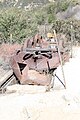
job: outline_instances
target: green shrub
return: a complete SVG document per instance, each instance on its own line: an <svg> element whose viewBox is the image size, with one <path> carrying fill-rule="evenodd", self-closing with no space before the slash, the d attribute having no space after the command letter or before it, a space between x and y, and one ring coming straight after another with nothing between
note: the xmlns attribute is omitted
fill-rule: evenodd
<svg viewBox="0 0 80 120"><path fill-rule="evenodd" d="M29 17L28 13L23 10L15 8L9 8L11 9L3 10L0 12L0 33L3 38L0 38L0 39L4 39L4 42L18 42L20 43L23 39L24 38L30 33L34 30L34 34L36 29L37 29L36 26L35 21L30 20L29 22ZM12 35L12 39L11 37Z"/></svg>
<svg viewBox="0 0 80 120"><path fill-rule="evenodd" d="M58 32L56 33L61 33L65 34L69 42L71 39L71 35L73 35L74 43L76 41L80 42L80 33L79 35L80 31L80 21L74 20L68 20L62 21L58 20L54 22L53 25L52 30L51 28L52 33L54 29ZM71 26L72 24L72 28L71 30Z"/></svg>

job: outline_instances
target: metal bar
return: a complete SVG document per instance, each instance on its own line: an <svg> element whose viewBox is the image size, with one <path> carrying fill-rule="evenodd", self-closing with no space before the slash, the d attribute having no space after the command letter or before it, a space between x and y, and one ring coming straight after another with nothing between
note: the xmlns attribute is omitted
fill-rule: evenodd
<svg viewBox="0 0 80 120"><path fill-rule="evenodd" d="M10 84L15 78L14 73L13 75L13 71L9 71L4 75L5 76L1 78L2 82L0 84L0 89L1 93L4 93L5 90L8 85L10 85Z"/></svg>
<svg viewBox="0 0 80 120"><path fill-rule="evenodd" d="M61 81L59 77L55 74L55 75L62 84L65 88L65 86L64 83Z"/></svg>
<svg viewBox="0 0 80 120"><path fill-rule="evenodd" d="M71 24L71 59L73 56L73 30L72 21Z"/></svg>
<svg viewBox="0 0 80 120"><path fill-rule="evenodd" d="M13 75L9 78L2 84L1 89L3 89L9 85L14 79L15 77Z"/></svg>
<svg viewBox="0 0 80 120"><path fill-rule="evenodd" d="M1 90L4 86L9 80L13 75L13 74L7 78L0 86L0 88Z"/></svg>
<svg viewBox="0 0 80 120"><path fill-rule="evenodd" d="M56 42L58 49L59 58L60 60L62 73L64 81L65 86L64 86L66 90L66 84L65 77L64 73L62 60L60 50L58 43L58 42L55 30L54 29L54 34Z"/></svg>

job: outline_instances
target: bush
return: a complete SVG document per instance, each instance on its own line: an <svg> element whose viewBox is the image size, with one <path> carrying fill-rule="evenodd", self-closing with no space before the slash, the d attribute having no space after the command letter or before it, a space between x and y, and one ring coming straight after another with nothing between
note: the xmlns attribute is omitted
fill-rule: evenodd
<svg viewBox="0 0 80 120"><path fill-rule="evenodd" d="M0 12L0 33L2 37L3 38L0 38L2 40L6 43L9 42L16 42L16 41L20 43L23 39L24 38L28 35L33 32L33 29L35 33L36 29L36 25L34 21L29 21L29 19L28 21L29 17L28 13L23 10L15 8L9 8L11 9L3 10Z"/></svg>
<svg viewBox="0 0 80 120"><path fill-rule="evenodd" d="M58 31L56 32L66 33L67 36L70 40L70 35L71 29L70 31L71 24L70 26L71 22L69 19L65 21L56 21L56 13L61 11L65 11L68 7L68 6L72 5L76 5L77 4L77 0L57 0L56 2L52 3L50 3L46 5L43 8L43 5L40 9L39 7L29 11L25 11L24 9L15 8L11 8L0 10L0 43L4 42L6 43L10 42L8 43L13 43L17 42L19 43L23 42L24 38L33 36L37 31L38 33L38 25L45 25L45 24L49 25L53 23L53 28L54 28ZM78 22L74 21L73 22L74 30L74 34L75 38L79 41L80 36L79 36L80 26L77 24L80 24L78 20Z"/></svg>
<svg viewBox="0 0 80 120"><path fill-rule="evenodd" d="M54 22L53 25L52 30L51 28L52 33L54 29L58 32L56 33L61 33L65 34L69 42L71 39L71 34L73 36L74 42L76 41L80 42L80 33L79 35L80 31L80 21L74 20L68 20L62 21L58 20ZM71 30L71 26L72 24L72 28Z"/></svg>

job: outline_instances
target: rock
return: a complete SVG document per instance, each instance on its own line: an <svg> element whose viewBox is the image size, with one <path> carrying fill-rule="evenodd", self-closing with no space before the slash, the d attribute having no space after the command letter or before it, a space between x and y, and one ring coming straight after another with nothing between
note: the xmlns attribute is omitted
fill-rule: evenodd
<svg viewBox="0 0 80 120"><path fill-rule="evenodd" d="M77 5L73 7L71 6L69 6L66 11L62 12L58 12L56 15L57 19L64 20L72 17L73 18L76 20L80 20L80 5Z"/></svg>

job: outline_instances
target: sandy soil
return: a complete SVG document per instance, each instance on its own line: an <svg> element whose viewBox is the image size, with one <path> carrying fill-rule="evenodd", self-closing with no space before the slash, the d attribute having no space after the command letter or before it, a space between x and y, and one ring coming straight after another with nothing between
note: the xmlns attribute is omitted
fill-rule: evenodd
<svg viewBox="0 0 80 120"><path fill-rule="evenodd" d="M66 82L67 87L65 90L64 88L57 78L55 78L54 84L54 88L49 92L45 92L45 87L40 86L42 87L40 89L35 86L34 86L30 89L34 90L34 92L30 92L27 90L26 89L27 86L22 86L18 85L12 86L12 92L11 89L8 89L7 93L3 95L0 95L0 120L80 120L80 71L80 48L74 48L73 53L74 51L74 55L72 59L64 65L64 71ZM59 66L56 71L56 73L63 82L64 82L61 70L61 66ZM19 89L20 88L22 89Z"/></svg>

